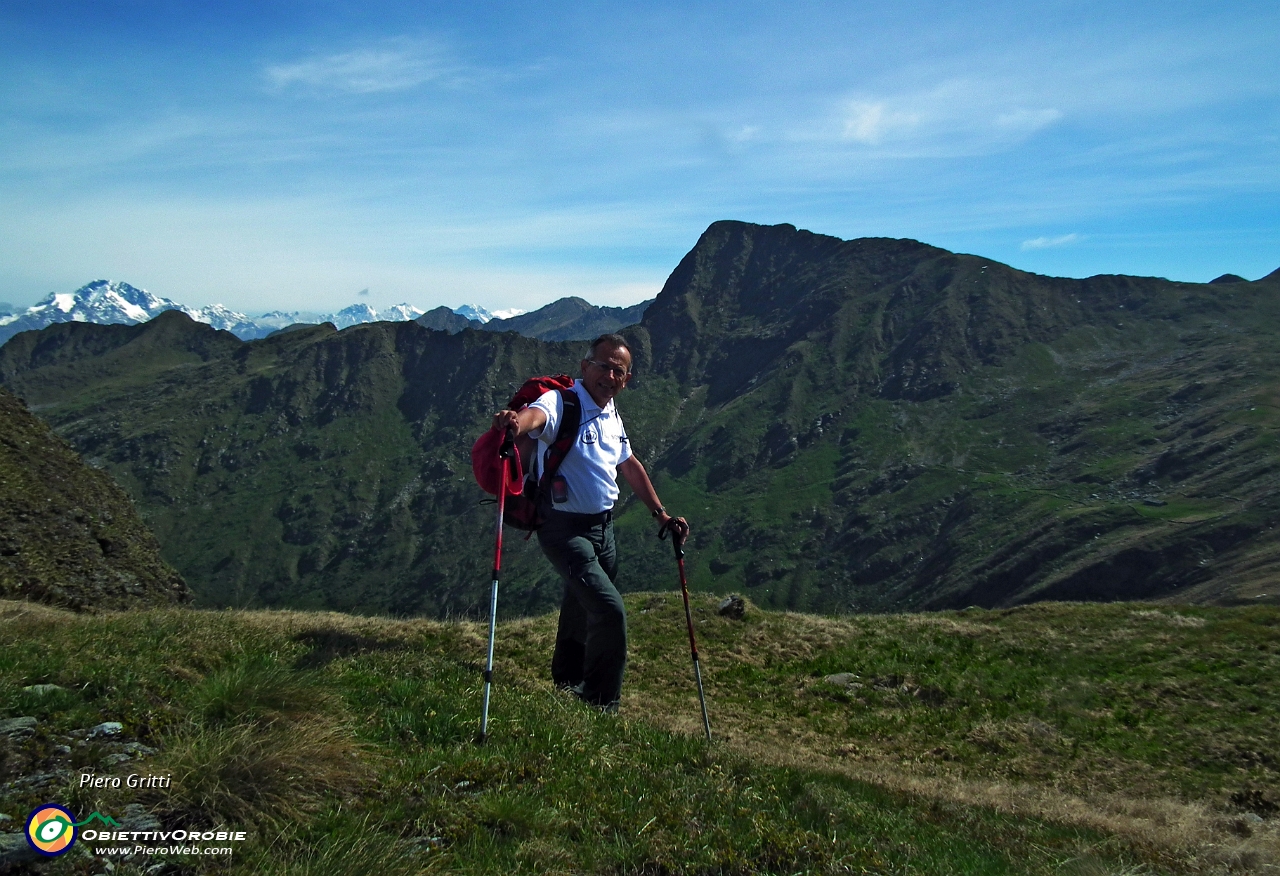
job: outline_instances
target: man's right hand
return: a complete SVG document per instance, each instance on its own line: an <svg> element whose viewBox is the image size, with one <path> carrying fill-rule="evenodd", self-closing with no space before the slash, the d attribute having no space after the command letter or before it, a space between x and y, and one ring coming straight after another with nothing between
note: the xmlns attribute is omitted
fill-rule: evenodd
<svg viewBox="0 0 1280 876"><path fill-rule="evenodd" d="M503 410L498 412L494 416L492 426L493 430L502 432L511 429L518 431L519 427L519 415L516 411L510 410Z"/></svg>
<svg viewBox="0 0 1280 876"><path fill-rule="evenodd" d="M494 416L492 428L499 431L504 431L509 428L514 430L517 437L543 427L547 421L547 414L541 409L530 405L519 412L511 410L504 410L497 412Z"/></svg>

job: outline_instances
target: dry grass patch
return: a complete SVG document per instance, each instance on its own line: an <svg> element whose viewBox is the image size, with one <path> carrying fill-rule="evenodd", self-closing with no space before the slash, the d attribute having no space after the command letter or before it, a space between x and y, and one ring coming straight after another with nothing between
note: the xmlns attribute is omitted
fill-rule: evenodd
<svg viewBox="0 0 1280 876"><path fill-rule="evenodd" d="M318 810L328 795L349 796L373 780L369 752L360 749L349 729L337 721L311 716L306 720L284 721L268 725L238 724L222 727L194 727L166 739L164 749L152 763L154 772L172 775L172 788L143 796L144 801L159 806L172 815L220 824L252 824L281 826Z"/></svg>

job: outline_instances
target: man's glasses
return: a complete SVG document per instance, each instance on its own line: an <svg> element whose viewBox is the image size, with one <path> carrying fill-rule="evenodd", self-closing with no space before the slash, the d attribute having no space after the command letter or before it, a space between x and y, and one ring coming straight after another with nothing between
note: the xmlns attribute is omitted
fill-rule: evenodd
<svg viewBox="0 0 1280 876"><path fill-rule="evenodd" d="M594 360L586 360L591 364L608 372L610 376L617 380L622 380L631 372L621 367L599 362Z"/></svg>

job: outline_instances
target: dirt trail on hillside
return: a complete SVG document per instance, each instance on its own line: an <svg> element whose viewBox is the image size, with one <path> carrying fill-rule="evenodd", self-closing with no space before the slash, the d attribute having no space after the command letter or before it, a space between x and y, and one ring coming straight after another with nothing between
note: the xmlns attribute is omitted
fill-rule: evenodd
<svg viewBox="0 0 1280 876"><path fill-rule="evenodd" d="M895 763L888 757L864 754L834 757L824 751L831 743L814 733L782 725L760 733L758 715L711 704L715 743L755 761L775 766L833 773L927 801L984 807L1019 818L1032 818L1094 831L1121 839L1125 844L1168 865L1193 873L1280 874L1280 825L1273 819L1260 822L1211 810L1208 806L1165 798L1141 798L1106 792L1082 797L1053 787L988 779L930 775L919 770L919 763ZM687 736L700 736L704 732L696 706L684 713L672 713L670 704L638 693L628 699L625 711L665 730ZM1082 849L1078 861L1088 863L1088 849Z"/></svg>

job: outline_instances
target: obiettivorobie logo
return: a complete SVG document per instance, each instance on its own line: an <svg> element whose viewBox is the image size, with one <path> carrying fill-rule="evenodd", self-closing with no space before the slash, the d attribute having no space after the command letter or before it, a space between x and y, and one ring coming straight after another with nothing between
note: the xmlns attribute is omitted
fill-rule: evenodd
<svg viewBox="0 0 1280 876"><path fill-rule="evenodd" d="M93 854L106 856L153 855L227 855L232 853L232 847L169 846L149 845L152 843L213 841L217 842L244 841L248 832L221 830L179 830L169 831L121 829L122 825L113 818L95 811L83 821L77 822L69 809L55 804L45 804L34 809L27 820L26 834L29 844L40 854L50 857L62 855L72 847L78 838L89 841L124 843L146 841L148 845L94 847ZM77 832L79 828L87 828L96 821L103 827Z"/></svg>
<svg viewBox="0 0 1280 876"><path fill-rule="evenodd" d="M27 821L26 834L29 844L40 854L51 857L63 854L73 846L77 837L77 828L83 827L97 821L108 827L119 827L119 823L109 816L105 816L95 811L88 818L81 822L76 822L70 811L63 807L53 804L46 804L33 810Z"/></svg>

